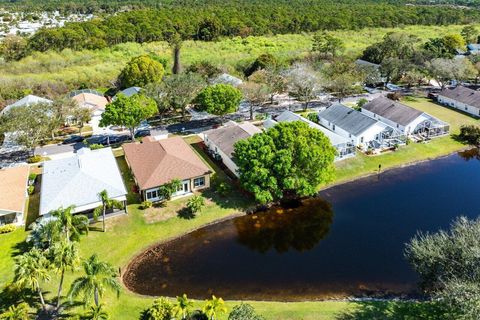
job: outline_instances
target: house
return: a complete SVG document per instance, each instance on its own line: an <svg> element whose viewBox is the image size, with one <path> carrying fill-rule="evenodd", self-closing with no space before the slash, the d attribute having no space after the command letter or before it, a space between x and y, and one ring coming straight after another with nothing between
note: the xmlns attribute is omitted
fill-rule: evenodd
<svg viewBox="0 0 480 320"><path fill-rule="evenodd" d="M141 92L142 88L138 87L130 87L125 89L119 92L123 94L127 97L130 97Z"/></svg>
<svg viewBox="0 0 480 320"><path fill-rule="evenodd" d="M29 166L20 166L8 168L0 169L0 225L11 224L15 224L19 225L24 224L24 214L27 197L27 190L29 171Z"/></svg>
<svg viewBox="0 0 480 320"><path fill-rule="evenodd" d="M423 138L433 137L448 134L450 125L428 114L382 96L375 99L366 104L361 108L361 112L368 116L387 124L401 132L407 137L416 136Z"/></svg>
<svg viewBox="0 0 480 320"><path fill-rule="evenodd" d="M279 122L288 122L301 121L307 123L311 127L320 131L326 136L328 137L332 145L337 151L337 155L334 161L342 160L351 157L355 156L355 147L349 139L344 137L321 126L305 118L298 114L294 113L290 111L284 111L273 120L271 119L264 122L264 127L268 129L273 126Z"/></svg>
<svg viewBox="0 0 480 320"><path fill-rule="evenodd" d="M102 204L98 195L101 191L106 190L110 198L122 202L126 211L126 198L127 192L123 182L121 174L111 148L106 148L95 150L91 150L87 148L82 148L77 153L65 158L47 161L44 164L41 185L40 216L48 216L51 211L63 207L75 206L73 213L79 213L90 214L93 210Z"/></svg>
<svg viewBox="0 0 480 320"><path fill-rule="evenodd" d="M44 98L33 95L28 95L10 105L8 105L0 111L0 115L12 109L13 108L23 106L29 106L39 104L52 104L53 102L54 101Z"/></svg>
<svg viewBox="0 0 480 320"><path fill-rule="evenodd" d="M261 133L262 131L254 125L249 122L239 123L241 124L231 121L224 126L216 129L209 130L203 133L204 142L211 153L216 157L220 158L225 166L238 177L238 173L237 172L238 168L233 159L234 145L236 142L250 137L257 133Z"/></svg>
<svg viewBox="0 0 480 320"><path fill-rule="evenodd" d="M154 202L162 200L159 190L159 187L177 179L181 180L181 186L172 196L177 197L190 194L194 191L204 189L210 187L210 176L211 172L209 168L183 139L179 137L174 137L161 140L156 140L151 137L144 137L141 143L136 142L123 145L126 161L130 168L143 199Z"/></svg>
<svg viewBox="0 0 480 320"><path fill-rule="evenodd" d="M79 106L87 108L91 110L93 116L100 116L105 110L106 106L109 102L102 94L94 90L86 89L85 90L81 90L70 93L70 98L77 102Z"/></svg>
<svg viewBox="0 0 480 320"><path fill-rule="evenodd" d="M480 44L468 44L467 47L467 54L470 55L475 55L479 53L480 53Z"/></svg>
<svg viewBox="0 0 480 320"><path fill-rule="evenodd" d="M461 86L457 86L456 88L450 89L445 88L438 94L437 101L441 104L457 109L478 117L480 116L480 92L478 91Z"/></svg>
<svg viewBox="0 0 480 320"><path fill-rule="evenodd" d="M385 123L372 118L358 111L338 103L331 106L318 114L319 123L330 130L348 139L356 146L364 150L371 149L385 149L404 142L404 138L401 132Z"/></svg>
<svg viewBox="0 0 480 320"><path fill-rule="evenodd" d="M243 84L243 82L241 79L226 73L223 73L217 77L211 82L214 84L227 84L237 87Z"/></svg>

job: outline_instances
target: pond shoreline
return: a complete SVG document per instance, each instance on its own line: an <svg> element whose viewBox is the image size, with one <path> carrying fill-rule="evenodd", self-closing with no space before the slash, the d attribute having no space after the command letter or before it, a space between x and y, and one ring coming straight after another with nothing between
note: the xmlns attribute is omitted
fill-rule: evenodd
<svg viewBox="0 0 480 320"><path fill-rule="evenodd" d="M144 297L156 297L156 295L140 294L130 289L125 280L125 275L134 267L141 262L146 253L155 251L153 249L159 248L161 249L170 243L180 239L196 231L227 221L246 215L253 212L253 210L245 210L233 214L210 222L206 224L159 242L153 244L134 255L130 260L126 267L122 268L120 277L122 281L122 285L130 292L136 295ZM424 297L408 295L395 295L385 294L383 298L381 293L376 296L347 296L341 297L341 295L337 298L333 296L325 298L311 298L295 300L288 299L246 299L252 301L301 302L330 301L416 301L421 301L425 299ZM384 170L380 174L416 165L434 160L445 158L451 156L460 152L472 149L472 147L466 147L461 150L437 157L412 162L389 168ZM320 189L313 198L319 197L320 193L326 190L345 184L377 175L377 173L372 173L330 185Z"/></svg>

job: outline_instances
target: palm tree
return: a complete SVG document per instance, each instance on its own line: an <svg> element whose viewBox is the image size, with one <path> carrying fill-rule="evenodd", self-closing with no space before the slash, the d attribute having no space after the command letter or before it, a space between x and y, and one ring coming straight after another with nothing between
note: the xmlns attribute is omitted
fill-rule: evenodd
<svg viewBox="0 0 480 320"><path fill-rule="evenodd" d="M74 206L70 206L66 208L60 208L49 213L56 218L62 232L66 237L66 239L75 241L79 239L79 237L82 232L88 232L88 228L89 222L88 218L84 215L74 215L73 212Z"/></svg>
<svg viewBox="0 0 480 320"><path fill-rule="evenodd" d="M175 313L176 315L181 314L181 318L182 320L186 319L188 315L190 310L193 306L193 302L189 301L186 294L183 294L181 297L179 296L176 297L177 301L174 307Z"/></svg>
<svg viewBox="0 0 480 320"><path fill-rule="evenodd" d="M88 320L105 320L109 319L109 315L108 314L104 309L104 305L102 304L98 305L100 306L91 306L90 309L87 313L83 319Z"/></svg>
<svg viewBox="0 0 480 320"><path fill-rule="evenodd" d="M10 306L7 311L3 312L5 313L0 314L0 319L5 320L27 320L31 319L30 315L29 314L29 305L23 302L15 306L15 305Z"/></svg>
<svg viewBox="0 0 480 320"><path fill-rule="evenodd" d="M57 303L56 308L59 309L60 305L60 300L63 286L65 271L69 270L74 271L79 262L79 254L77 244L73 242L62 241L55 244L52 251L52 260L54 268L61 274L60 279L57 296Z"/></svg>
<svg viewBox="0 0 480 320"><path fill-rule="evenodd" d="M114 267L113 267L108 263L100 261L96 253L82 263L85 275L74 280L71 286L69 294L70 299L74 298L82 294L85 307L90 304L93 299L96 307L99 307L99 298L102 297L106 289L109 288L117 292L117 298L121 288L117 278L117 273Z"/></svg>
<svg viewBox="0 0 480 320"><path fill-rule="evenodd" d="M203 312L208 316L210 320L216 320L217 318L217 314L223 313L227 313L227 309L224 305L224 300L221 298L216 298L213 294L211 300L207 300L205 305L203 309Z"/></svg>
<svg viewBox="0 0 480 320"><path fill-rule="evenodd" d="M103 215L103 232L107 231L106 230L105 223L106 210L108 209L115 208L120 209L124 206L121 202L114 199L109 198L107 190L102 190L98 195L98 196L102 203L102 205L94 210L93 214L94 218L96 221L101 212Z"/></svg>
<svg viewBox="0 0 480 320"><path fill-rule="evenodd" d="M31 289L38 292L43 310L46 311L46 305L40 285L40 282L50 280L50 267L48 259L45 256L43 252L36 248L34 248L29 251L19 256L15 259L14 280L20 287Z"/></svg>

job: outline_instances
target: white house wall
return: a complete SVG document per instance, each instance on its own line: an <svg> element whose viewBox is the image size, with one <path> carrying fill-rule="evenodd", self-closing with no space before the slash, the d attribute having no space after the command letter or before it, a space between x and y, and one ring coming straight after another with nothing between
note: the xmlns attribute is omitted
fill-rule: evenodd
<svg viewBox="0 0 480 320"><path fill-rule="evenodd" d="M474 107L446 97L438 95L438 102L440 103L462 111L478 117L479 115L480 117L480 109Z"/></svg>
<svg viewBox="0 0 480 320"><path fill-rule="evenodd" d="M378 122L371 126L366 130L360 134L361 135L356 136L350 133L342 128L335 126L335 130L333 124L322 118L320 118L320 123L327 128L332 131L344 137L349 139L356 146L361 146L364 144L377 139L377 135L383 131L386 127L388 126L380 122ZM363 136L363 142L361 141Z"/></svg>
<svg viewBox="0 0 480 320"><path fill-rule="evenodd" d="M406 126L405 131L404 130L405 135L413 134L414 131L416 127L420 124L425 121L430 120L430 119L427 115L423 114L422 114Z"/></svg>

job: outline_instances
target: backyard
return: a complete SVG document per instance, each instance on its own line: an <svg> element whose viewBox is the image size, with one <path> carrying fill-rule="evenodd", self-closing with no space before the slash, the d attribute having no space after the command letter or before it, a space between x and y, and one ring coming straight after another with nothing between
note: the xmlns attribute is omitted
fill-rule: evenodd
<svg viewBox="0 0 480 320"><path fill-rule="evenodd" d="M116 150L115 154L129 192L128 203L128 214L107 220L107 233L93 231L83 237L80 244L82 258L86 258L95 253L105 260L120 268L124 269L134 256L153 244L174 238L210 223L230 217L250 207L253 203L202 150L199 137L194 136L185 138L212 169L214 173L212 178L214 186L221 182L229 184L232 191L226 196L222 197L212 191L202 194L207 200L207 206L193 218L186 219L174 214L183 208L188 198L184 198L172 201L165 206L146 212L140 209L140 201L138 195L131 193L133 189L133 180L120 150ZM428 308L427 304L400 303L396 302L382 303L359 303L336 301L300 302L293 303L252 301L251 304L268 319L357 319L388 318L395 314L407 315L418 312L418 308ZM384 169L442 156L463 149L464 145L447 136L425 143L413 144L403 147L398 151L378 156L366 156L359 153L356 158L340 162L337 166L337 177L334 184L376 172L380 163ZM106 294L104 301L110 314L113 319L137 319L143 309L152 304L153 298L140 296L123 289L118 300L112 292ZM0 235L0 286L8 283L13 278L13 256L19 253L26 235L25 231L19 229L12 233ZM457 134L460 124L477 124L478 121L464 114L437 105L424 98L418 98L404 103L451 123L451 133ZM57 283L53 281L44 285L44 290L48 291L47 298L51 300ZM79 272L66 276L67 287ZM227 301L227 306L230 310L238 301ZM30 204L30 208L39 202L34 197ZM197 301L196 306L200 307L202 301ZM165 213L169 218L161 217ZM33 214L36 210L30 209Z"/></svg>

